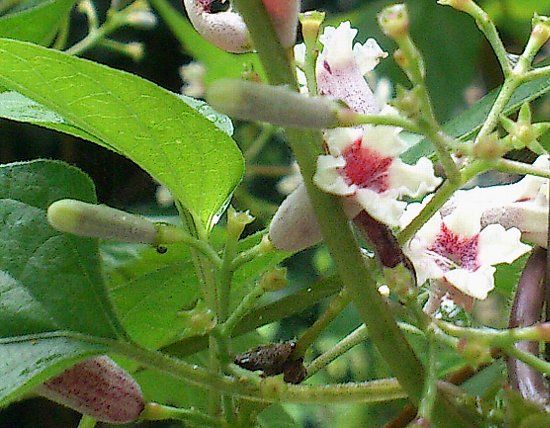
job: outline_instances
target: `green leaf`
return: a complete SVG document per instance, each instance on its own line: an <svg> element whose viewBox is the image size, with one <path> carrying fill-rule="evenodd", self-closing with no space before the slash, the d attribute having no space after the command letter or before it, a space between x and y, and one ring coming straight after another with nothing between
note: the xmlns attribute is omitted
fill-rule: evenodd
<svg viewBox="0 0 550 428"><path fill-rule="evenodd" d="M38 4L28 9L12 14L6 16L0 17L0 37L20 40L45 45L49 45L53 40L61 23L66 19L76 0L50 0Z"/></svg>
<svg viewBox="0 0 550 428"><path fill-rule="evenodd" d="M126 245L108 244L103 247L106 263L105 267L108 275L111 295L119 317L132 339L145 347L156 349L187 336L192 335L186 319L179 315L180 311L192 308L200 295L189 249L181 245L170 245L166 254L158 254L154 249L148 248L137 249Z"/></svg>
<svg viewBox="0 0 550 428"><path fill-rule="evenodd" d="M179 41L187 53L206 67L206 83L209 83L220 78L225 78L229 77L240 78L243 72L247 69L251 69L262 75L263 71L261 64L256 54L233 54L223 51L207 41L198 34L189 21L178 12L165 0L151 0L150 3L159 14Z"/></svg>
<svg viewBox="0 0 550 428"><path fill-rule="evenodd" d="M68 134L93 142L116 152L116 148L111 146L87 132L75 126L68 122L58 114L34 101L16 92L10 91L0 92L0 117L6 119L40 126Z"/></svg>
<svg viewBox="0 0 550 428"><path fill-rule="evenodd" d="M272 404L264 410L258 415L258 422L260 427L265 428L294 428L299 426L284 408L281 404Z"/></svg>
<svg viewBox="0 0 550 428"><path fill-rule="evenodd" d="M51 228L46 220L46 207L59 198L76 198L92 203L96 202L95 189L90 179L81 171L57 161L35 161L0 166L0 398L0 405L11 400L54 371L59 371L77 359L96 352L98 348L76 340L56 338L36 339L37 334L54 335L61 331L72 331L102 338L114 338L124 334L112 310L101 276L97 241L63 234Z"/></svg>
<svg viewBox="0 0 550 428"><path fill-rule="evenodd" d="M443 126L444 131L451 136L463 140L470 138L481 128L499 92L501 87L493 90L470 108L464 112L458 115ZM525 83L517 89L507 104L504 110L504 114L508 115L518 110L524 102L529 102L546 94L550 89L550 77L545 77ZM433 147L427 139L424 139L412 147L401 156L404 161L408 163L413 163L423 156L431 156L434 152ZM544 64L550 63L550 61L545 61Z"/></svg>
<svg viewBox="0 0 550 428"><path fill-rule="evenodd" d="M165 184L176 198L207 227L211 226L212 219L224 204L242 177L244 168L242 155L234 141L210 121L190 107L177 96L139 77L52 50L12 40L0 40L0 83L28 97L54 111L72 124L99 139L134 161L161 183Z"/></svg>

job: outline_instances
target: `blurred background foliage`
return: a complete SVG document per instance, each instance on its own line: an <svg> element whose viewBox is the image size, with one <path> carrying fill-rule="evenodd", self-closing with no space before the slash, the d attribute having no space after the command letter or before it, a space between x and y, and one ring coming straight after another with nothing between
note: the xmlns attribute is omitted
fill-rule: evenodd
<svg viewBox="0 0 550 428"><path fill-rule="evenodd" d="M436 4L435 0L407 0L412 19L412 35L425 56L429 88L440 120L444 123L502 82L498 64L489 46L468 16ZM0 163L43 158L61 159L82 169L95 180L100 201L116 207L151 215L175 215L173 207L160 207L155 197L158 185L128 160L88 142L28 125L0 120ZM236 192L234 203L237 208L250 209L259 220L253 225L257 229L265 227L284 195L277 185L282 176L291 172L291 156L279 132L252 124L236 124L235 138L248 157L247 174L243 183ZM179 33L179 40L160 17L155 28L146 30L123 29L112 36L122 42L140 41L145 45L145 56L137 62L120 54L98 47L86 52L83 57L137 74L175 92L180 92L182 85L179 68L206 52ZM404 403L397 402L391 405L311 406L272 406L259 418L264 427L378 427L397 413ZM519 53L528 37L532 13L550 14L550 0L485 0L480 2L496 22L508 52ZM384 6L394 2L385 0L303 0L303 10L319 9L327 11L327 22L332 25L348 19L359 30L358 41L373 37L390 53L395 49L391 41L382 35L376 24L376 14ZM318 383L367 380L387 376L387 369L374 348L367 344L361 344L314 376L310 382ZM0 428L70 427L78 424L78 415L42 400L28 400L0 411ZM322 247L301 253L286 261L291 285L281 293L306 288L313 282L330 274L332 269L327 251ZM159 384L159 374L145 371L136 375L147 393L176 405L198 405L203 400L204 391L178 383L164 376ZM259 332L243 336L243 348L262 341L294 338L314 321L326 303L322 302L298 315L264 327ZM348 308L331 325L315 346L314 353L324 352L361 323L353 308ZM486 303L485 314L492 325L501 325L505 317L505 302L510 296L515 283L510 279L505 292ZM394 84L406 84L405 77L389 57L376 69L377 79L386 77ZM83 15L73 10L70 16L69 47L87 34L87 24ZM491 390L492 382L499 386L501 366L496 365L488 376L470 387ZM550 98L545 96L534 104L535 120L550 118ZM95 0L101 20L109 6L109 0ZM250 147L263 130L266 141L260 146ZM176 1L170 1L174 8L184 17L183 7ZM10 12L6 6L10 0L0 0L0 11ZM27 7L41 0L21 1L18 7ZM203 357L199 354L193 357L199 363ZM168 423L163 426L181 426ZM550 52L547 45L545 55Z"/></svg>

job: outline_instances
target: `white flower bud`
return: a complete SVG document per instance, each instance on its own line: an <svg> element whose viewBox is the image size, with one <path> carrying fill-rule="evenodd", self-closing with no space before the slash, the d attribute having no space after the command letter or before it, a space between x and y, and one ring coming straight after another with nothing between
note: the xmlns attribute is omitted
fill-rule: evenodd
<svg viewBox="0 0 550 428"><path fill-rule="evenodd" d="M98 421L113 424L125 424L137 420L144 408L144 400L140 387L131 376L107 356L101 356L86 360L66 370L61 374L39 386L35 391L40 395L53 401L66 406L81 413L92 417Z"/></svg>
<svg viewBox="0 0 550 428"><path fill-rule="evenodd" d="M131 214L103 205L88 204L80 201L67 199L54 202L48 209L48 222L56 229L62 232L74 234L80 236L117 240L124 242L136 243L157 244L157 229L154 223L143 217Z"/></svg>
<svg viewBox="0 0 550 428"><path fill-rule="evenodd" d="M233 79L220 79L207 88L206 98L208 103L217 110L237 119L253 121L261 121L288 127L311 128L319 129L337 127L340 123L342 111L348 111L335 101L326 97L308 96L292 91L284 86L273 86Z"/></svg>

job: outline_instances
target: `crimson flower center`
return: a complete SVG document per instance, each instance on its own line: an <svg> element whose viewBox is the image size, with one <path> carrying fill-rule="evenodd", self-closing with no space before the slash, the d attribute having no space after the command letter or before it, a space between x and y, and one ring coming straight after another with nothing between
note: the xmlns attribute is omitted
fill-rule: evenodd
<svg viewBox="0 0 550 428"><path fill-rule="evenodd" d="M440 256L442 259L436 258L436 264L445 271L449 271L451 267L449 262L456 264L457 266L471 271L476 271L479 267L478 257L479 234L473 236L468 238L461 237L453 232L443 223L435 241L428 249L430 251Z"/></svg>
<svg viewBox="0 0 550 428"><path fill-rule="evenodd" d="M366 188L381 193L389 189L388 170L393 161L393 157L385 157L370 148L361 146L360 138L347 148L342 154L346 162L345 166L339 170L348 185L355 185L361 188Z"/></svg>

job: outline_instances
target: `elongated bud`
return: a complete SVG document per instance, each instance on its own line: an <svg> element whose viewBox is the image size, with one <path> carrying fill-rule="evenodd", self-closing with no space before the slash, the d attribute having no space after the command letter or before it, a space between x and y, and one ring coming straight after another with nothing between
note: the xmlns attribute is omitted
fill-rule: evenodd
<svg viewBox="0 0 550 428"><path fill-rule="evenodd" d="M300 0L263 0L264 5L266 10L270 16L274 27L277 33L280 42L283 47L287 48L291 47L295 44L296 38L298 20L300 9Z"/></svg>
<svg viewBox="0 0 550 428"><path fill-rule="evenodd" d="M532 21L533 30L532 28L531 38L535 44L539 50L550 38L550 18L546 16L535 15Z"/></svg>
<svg viewBox="0 0 550 428"><path fill-rule="evenodd" d="M309 96L300 94L282 86L272 86L232 79L221 79L212 84L207 90L206 97L208 103L217 110L237 119L253 121L261 121L288 127L309 128L321 129L337 127L340 123L340 116L344 115L343 111L348 111L337 102L327 97Z"/></svg>
<svg viewBox="0 0 550 428"><path fill-rule="evenodd" d="M320 228L304 184L302 183L283 201L275 215L270 225L269 234L271 241L276 248L281 250L295 252L308 248L320 242L322 238ZM362 209L359 205L342 198L342 201L348 218L354 218Z"/></svg>
<svg viewBox="0 0 550 428"><path fill-rule="evenodd" d="M280 290L287 286L288 282L287 275L287 269L284 267L276 267L271 270L267 272L261 277L260 281L260 285L264 291L268 292L272 292Z"/></svg>
<svg viewBox="0 0 550 428"><path fill-rule="evenodd" d="M53 401L66 406L81 413L92 417L98 421L113 424L125 424L137 420L144 408L144 400L140 387L129 374L108 357L102 356L86 360L66 370L60 375L46 382L37 388L36 392L40 395Z"/></svg>
<svg viewBox="0 0 550 428"><path fill-rule="evenodd" d="M114 240L132 243L142 243L156 245L163 243L170 243L179 241L181 231L174 226L163 224L156 224L146 218L128 213L103 205L96 205L68 199L55 202L48 209L48 220L51 226L60 231L80 236Z"/></svg>

